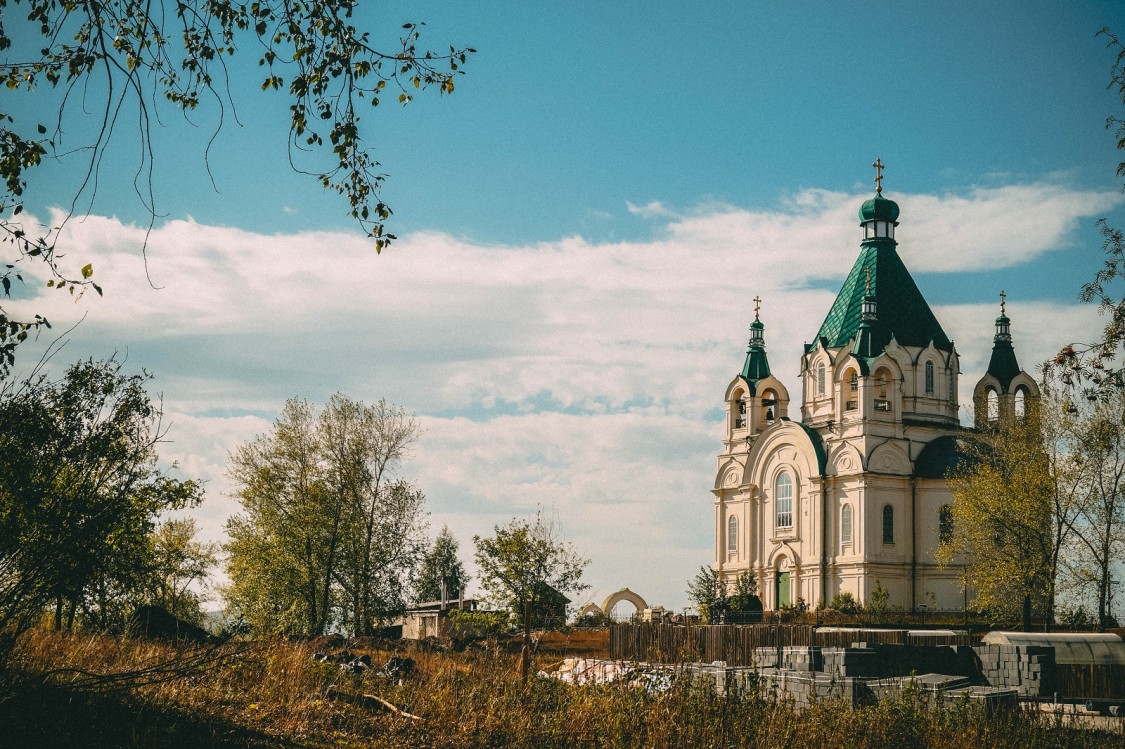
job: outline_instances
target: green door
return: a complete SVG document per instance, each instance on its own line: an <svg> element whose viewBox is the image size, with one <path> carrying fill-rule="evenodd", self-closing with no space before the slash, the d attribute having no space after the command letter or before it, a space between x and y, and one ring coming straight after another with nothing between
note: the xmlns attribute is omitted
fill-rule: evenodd
<svg viewBox="0 0 1125 749"><path fill-rule="evenodd" d="M791 604L790 587L790 573L786 572L778 572L776 580L776 592L777 608L779 609L783 606L787 606Z"/></svg>

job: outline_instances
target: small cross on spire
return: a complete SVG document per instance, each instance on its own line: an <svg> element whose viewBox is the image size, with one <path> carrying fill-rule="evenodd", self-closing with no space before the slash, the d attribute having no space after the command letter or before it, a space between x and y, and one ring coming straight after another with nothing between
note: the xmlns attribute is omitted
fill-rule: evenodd
<svg viewBox="0 0 1125 749"><path fill-rule="evenodd" d="M1000 293L1001 305L1001 312L1002 316L1006 314L1005 310L1006 304L1005 300L1006 298L1006 293L1003 289Z"/></svg>
<svg viewBox="0 0 1125 749"><path fill-rule="evenodd" d="M880 158L876 158L878 159L871 165L878 171L874 180L877 188L877 194L881 196L882 186L882 182L883 176L882 172L885 167L882 163Z"/></svg>
<svg viewBox="0 0 1125 749"><path fill-rule="evenodd" d="M758 321L759 319L761 300L760 296L755 296L753 300L755 303L755 320Z"/></svg>

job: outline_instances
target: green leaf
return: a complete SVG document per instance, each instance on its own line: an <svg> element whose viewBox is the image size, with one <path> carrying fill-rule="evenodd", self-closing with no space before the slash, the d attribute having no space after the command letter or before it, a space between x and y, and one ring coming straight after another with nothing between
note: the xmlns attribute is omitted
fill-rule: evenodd
<svg viewBox="0 0 1125 749"><path fill-rule="evenodd" d="M83 279L89 279L93 273L93 269L92 264L89 263L82 267L81 272Z"/></svg>

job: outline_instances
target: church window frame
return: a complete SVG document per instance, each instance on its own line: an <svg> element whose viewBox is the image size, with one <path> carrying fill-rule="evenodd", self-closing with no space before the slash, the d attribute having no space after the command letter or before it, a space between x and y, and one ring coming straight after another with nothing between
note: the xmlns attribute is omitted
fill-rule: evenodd
<svg viewBox="0 0 1125 749"><path fill-rule="evenodd" d="M944 504L939 509L939 518L938 527L940 544L946 545L952 542L954 533L954 520L952 508L950 504Z"/></svg>
<svg viewBox="0 0 1125 749"><path fill-rule="evenodd" d="M858 371L854 368L845 373L844 379L848 384L847 393L841 392L843 411L848 412L859 410L858 389L859 391L859 378Z"/></svg>
<svg viewBox="0 0 1125 749"><path fill-rule="evenodd" d="M825 364L822 362L817 365L816 372L817 394L821 396L825 395L826 381L826 369Z"/></svg>
<svg viewBox="0 0 1125 749"><path fill-rule="evenodd" d="M737 555L738 551L738 521L737 516L732 514L728 517L727 528L727 550L728 556L733 557Z"/></svg>
<svg viewBox="0 0 1125 749"><path fill-rule="evenodd" d="M875 385L873 406L875 411L888 413L893 411L893 404L890 396L891 390L891 384L894 378L893 372L882 366L874 375Z"/></svg>
<svg viewBox="0 0 1125 749"><path fill-rule="evenodd" d="M774 481L775 495L775 529L790 531L793 527L794 483L788 472L782 471Z"/></svg>
<svg viewBox="0 0 1125 749"><path fill-rule="evenodd" d="M989 422L997 422L999 419L999 394L994 388L988 388L985 398L986 402L986 417Z"/></svg>
<svg viewBox="0 0 1125 749"><path fill-rule="evenodd" d="M935 370L933 360L926 360L924 367L924 386L926 395L931 396L935 394Z"/></svg>
<svg viewBox="0 0 1125 749"><path fill-rule="evenodd" d="M746 394L740 389L734 392L732 403L733 429L744 429L747 425L747 411Z"/></svg>
<svg viewBox="0 0 1125 749"><path fill-rule="evenodd" d="M1015 391L1013 402L1013 412L1015 417L1021 420L1025 418L1027 411L1027 401L1029 397L1029 392L1027 388L1021 385Z"/></svg>
<svg viewBox="0 0 1125 749"><path fill-rule="evenodd" d="M882 537L884 545L894 545L894 507L890 504L884 504L882 512Z"/></svg>
<svg viewBox="0 0 1125 749"><path fill-rule="evenodd" d="M845 503L841 510L841 546L850 546L853 542L853 511L850 503Z"/></svg>

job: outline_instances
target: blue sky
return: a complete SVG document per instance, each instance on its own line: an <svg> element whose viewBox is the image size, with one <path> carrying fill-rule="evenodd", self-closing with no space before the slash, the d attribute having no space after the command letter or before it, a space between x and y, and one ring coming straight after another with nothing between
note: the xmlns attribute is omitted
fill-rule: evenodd
<svg viewBox="0 0 1125 749"><path fill-rule="evenodd" d="M139 254L145 214L130 185L137 161L129 127L119 130L88 217L68 226L69 263L93 262L107 296L73 303L40 297L21 302L65 329L85 315L60 360L127 352L130 365L154 371L173 425L164 454L209 483L200 522L215 539L234 507L224 469L227 451L266 428L287 396L323 403L334 390L368 401L386 397L416 413L427 431L404 470L428 495L434 531L449 523L468 558L471 535L542 505L592 561L588 575L598 598L626 585L655 602L682 608L686 580L713 556L711 495L722 392L741 363L754 295L761 294L771 363L796 398L799 345L814 334L858 249L857 207L872 191L872 160L886 162L885 193L901 203L900 252L962 357L964 401L987 360L997 295L1006 288L1020 362L1028 369L1071 338L1093 337L1099 320L1075 295L1100 262L1096 218L1125 222L1114 142L1103 123L1122 108L1107 87L1112 56L1096 33L1103 25L1125 30L1120 2L695 4L657 8L650 3L431 3L361 10L361 20L390 39L406 20L426 20L423 41L476 47L453 96L420 96L409 107L383 106L367 119L367 133L389 177L384 194L400 241L378 257L347 219L340 199L288 169L283 97L257 92L260 71L248 56L234 71L233 91L242 125L228 121L211 151L216 193L201 160L217 111L206 106L188 122L166 111L157 130L156 197L163 215L149 243L149 286ZM72 197L77 160L43 165L29 193L28 211L45 221ZM4 108L22 122L51 118L52 98L5 93ZM68 145L79 145L90 124L79 115L66 123Z"/></svg>

